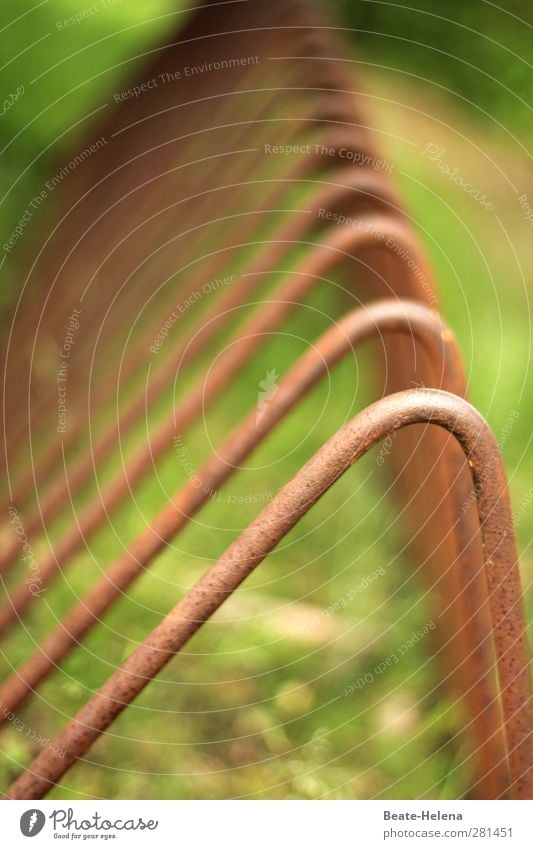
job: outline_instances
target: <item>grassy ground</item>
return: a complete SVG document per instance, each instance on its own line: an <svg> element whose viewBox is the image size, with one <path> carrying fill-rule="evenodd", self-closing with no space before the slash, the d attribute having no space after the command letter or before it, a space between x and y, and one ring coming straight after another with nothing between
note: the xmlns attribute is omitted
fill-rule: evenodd
<svg viewBox="0 0 533 849"><path fill-rule="evenodd" d="M243 798L458 798L466 792L470 778L460 737L461 717L437 687L438 675L433 663L431 631L383 674L375 674L376 665L394 656L434 616L401 550L402 536L394 504L385 499L374 452L347 474L180 655L53 792L53 798ZM467 364L473 400L499 435L516 409L510 437L500 439L509 472L525 584L533 578L529 538L532 461L524 452L529 443L533 388L525 382L530 355L529 293L531 276L530 229L516 195L533 190L525 156L505 133L490 136L453 111L451 103L418 85L403 85L396 77L376 72L365 79L370 120L378 129L377 141L394 166L393 179L405 198L439 280L443 313L457 335ZM344 362L252 458L253 468L239 474L222 490L222 500L211 504L107 618L19 714L26 726L48 736L58 730L105 678L256 513L258 504L246 504L247 492L268 499L331 433L370 398L365 374L368 364L363 351L356 361ZM5 658L15 665L93 578L121 549L120 538L130 539L161 504L161 486L170 494L187 475L171 455L139 497L139 514L130 509L118 515L114 533L102 534L88 552L77 558L67 583L48 593L23 634L20 629L5 646ZM259 382L271 368L281 373L327 325L327 315L336 313L337 301L321 293L309 300L311 308L288 325L289 334L274 337L206 421L208 437L214 443L256 402ZM11 762L28 763L36 749L23 734L11 726L2 732L1 784L19 770ZM460 169L468 183L479 187L496 208L487 210L439 168L439 161ZM188 458L195 466L210 448L202 425L186 438ZM424 147L437 143L446 152L433 162ZM370 672L372 683L349 692L350 686ZM237 508L226 496L244 500Z"/></svg>

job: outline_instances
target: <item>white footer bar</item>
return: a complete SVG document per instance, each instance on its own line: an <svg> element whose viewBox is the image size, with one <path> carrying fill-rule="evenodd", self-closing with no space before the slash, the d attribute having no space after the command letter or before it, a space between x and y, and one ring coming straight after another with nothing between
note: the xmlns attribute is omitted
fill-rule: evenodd
<svg viewBox="0 0 533 849"><path fill-rule="evenodd" d="M36 848L69 844L107 846L198 847L202 849L282 849L289 847L304 847L308 849L372 849L376 847L477 847L493 846L529 849L533 846L533 802L343 801L117 801L41 802L37 803L5 801L1 807L2 845L8 847L31 846Z"/></svg>

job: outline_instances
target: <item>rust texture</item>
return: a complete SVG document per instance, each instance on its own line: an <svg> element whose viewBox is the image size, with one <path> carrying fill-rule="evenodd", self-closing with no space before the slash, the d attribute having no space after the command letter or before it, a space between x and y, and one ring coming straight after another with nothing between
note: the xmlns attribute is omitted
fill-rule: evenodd
<svg viewBox="0 0 533 849"><path fill-rule="evenodd" d="M482 417L464 400L444 391L422 389L397 393L372 404L339 431L322 448L283 489L162 621L145 641L45 749L7 792L7 799L40 799L88 749L100 735L274 548L299 520L346 471L377 442L391 432L415 423L438 425L453 434L467 457L476 491L490 603L505 730L511 796L515 798L531 798L533 776L530 731L530 708L526 632L516 547L512 530L512 517L505 474L497 442ZM490 477L482 474L489 462L493 471Z"/></svg>

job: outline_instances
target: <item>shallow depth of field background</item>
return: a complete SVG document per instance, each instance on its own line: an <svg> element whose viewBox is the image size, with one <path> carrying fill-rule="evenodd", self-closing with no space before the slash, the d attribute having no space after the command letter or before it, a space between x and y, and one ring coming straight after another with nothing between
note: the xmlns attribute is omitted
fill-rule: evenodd
<svg viewBox="0 0 533 849"><path fill-rule="evenodd" d="M433 616L404 555L396 504L384 496L384 478L376 474L373 454L343 479L302 523L309 533L303 541L269 558L214 622L209 624L80 763L51 797L85 794L107 798L221 798L245 796L264 798L458 798L466 792L470 776L463 766L459 710L441 694L429 636L369 686L347 697L344 688L391 655ZM338 26L344 27L358 90L365 92L367 118L381 152L394 164L392 175L430 257L438 285L442 313L458 337L470 379L471 398L499 436L513 419L511 433L501 441L509 476L525 586L533 579L530 533L533 508L533 461L530 451L533 388L526 380L531 353L530 295L533 277L532 230L521 195L533 206L533 174L530 155L533 35L531 6L516 0L502 10L489 2L423 2L417 12L394 4L345 0L336 4ZM119 2L61 33L54 24L84 7L78 0L52 0L28 10L16 0L4 0L1 13L3 54L2 99L23 83L24 95L1 117L0 244L13 229L28 201L89 130L89 114L135 72L134 58L155 45L177 21L176 2ZM236 535L236 526L252 518L258 506L211 503L201 518L219 531L192 524L179 543L194 557L169 550L86 641L89 652L75 652L20 714L26 723L47 737L60 728L169 608ZM358 375L347 362L253 456L257 465L298 441L303 422L318 419L313 433L284 462L257 473L253 490L273 494L347 417L371 399L365 376L371 360L361 351ZM302 350L295 341L300 322L313 337L323 330L319 312L305 311L291 322L292 337L276 337L209 416L209 435L215 441L256 402L258 382L270 368L282 372ZM8 761L30 762L32 746L15 728L2 729L1 784L17 771ZM65 610L90 581L88 554L82 554L71 572L72 589L55 596L54 613ZM17 257L28 235L3 265L0 308L17 294ZM3 647L2 670L26 657L32 644L20 628ZM121 550L117 535L101 533L90 548L103 567ZM333 618L322 613L380 567L384 573ZM187 439L191 462L199 464L209 447L200 426ZM138 503L149 516L160 507L158 483L144 485ZM171 492L184 476L173 455L159 470L164 484ZM46 634L54 620L44 604L30 618L34 638ZM140 520L126 510L117 515L114 530L131 540ZM487 209L450 176L451 171L484 194L494 209ZM445 152L433 161L426 151L433 143ZM239 493L237 478L224 491ZM219 624L239 618L238 628ZM322 294L309 303L320 308Z"/></svg>

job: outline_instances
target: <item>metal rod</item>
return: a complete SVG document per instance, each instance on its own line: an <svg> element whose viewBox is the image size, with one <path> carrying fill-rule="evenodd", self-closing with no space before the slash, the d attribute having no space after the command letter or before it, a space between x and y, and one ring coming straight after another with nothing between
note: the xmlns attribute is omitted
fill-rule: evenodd
<svg viewBox="0 0 533 849"><path fill-rule="evenodd" d="M423 389L400 392L374 403L338 431L282 490L152 632L144 642L108 680L7 791L6 799L40 799L90 747L122 711L148 684L320 498L358 459L387 434L415 423L428 423L444 428L455 436L467 457L475 488L484 552L486 577L489 588L493 630L507 744L511 795L518 799L531 798L533 786L533 758L530 735L530 709L526 631L517 555L505 474L498 444L486 422L468 402L442 390ZM491 476L483 474L490 463Z"/></svg>

